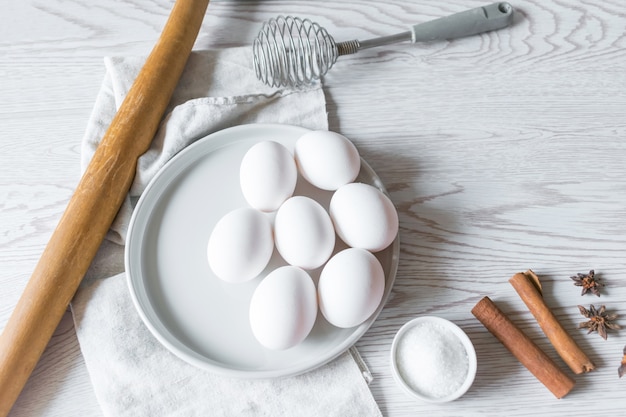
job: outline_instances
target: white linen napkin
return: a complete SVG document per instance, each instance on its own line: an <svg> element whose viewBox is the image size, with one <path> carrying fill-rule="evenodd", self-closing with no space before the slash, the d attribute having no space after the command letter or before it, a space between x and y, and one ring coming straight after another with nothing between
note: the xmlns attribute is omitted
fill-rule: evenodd
<svg viewBox="0 0 626 417"><path fill-rule="evenodd" d="M173 156L187 145L208 134L231 126L249 123L276 123L291 124L313 129L328 129L324 94L319 84L303 90L273 90L257 81L253 71L250 47L223 50L198 52L192 54L149 151L140 158L134 183L127 199L72 302L72 310L79 343L99 402L106 416L360 416L382 416L367 386L369 374L354 348L328 364L300 376L262 380L235 379L216 375L188 364L166 350L144 326L131 301L124 272L123 246L133 205L152 177ZM81 160L84 169L142 65L145 58L107 58L105 62L107 72L83 140Z"/></svg>

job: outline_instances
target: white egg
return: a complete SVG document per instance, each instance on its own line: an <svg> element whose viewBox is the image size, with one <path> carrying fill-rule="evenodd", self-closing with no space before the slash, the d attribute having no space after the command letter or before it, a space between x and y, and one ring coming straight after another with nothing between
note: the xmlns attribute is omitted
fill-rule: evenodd
<svg viewBox="0 0 626 417"><path fill-rule="evenodd" d="M250 206L265 212L275 211L286 199L292 196L297 182L297 169L294 157L284 145L273 141L263 141L252 146L243 157L240 167L240 186L244 197Z"/></svg>
<svg viewBox="0 0 626 417"><path fill-rule="evenodd" d="M306 269L314 269L324 264L333 253L335 242L335 232L330 217L324 208L317 202L309 197L301 196L294 196L286 201L277 211L274 221L274 237L277 250L287 263Z"/></svg>
<svg viewBox="0 0 626 417"><path fill-rule="evenodd" d="M328 131L312 131L305 134L297 140L294 152L298 168L302 176L309 182L320 189L333 191L346 184L355 180L360 170L360 157L357 149L351 141L339 133Z"/></svg>
<svg viewBox="0 0 626 417"><path fill-rule="evenodd" d="M352 247L365 249L374 252L382 251L393 242L398 232L399 225L398 214L391 200L376 187L361 183L350 183L339 188L332 196L329 207L329 212L338 236L347 244Z"/></svg>
<svg viewBox="0 0 626 417"><path fill-rule="evenodd" d="M260 274L268 264L273 252L274 245L271 222L262 212L246 207L234 210L228 213L217 222L210 236L207 248L207 255L209 264L214 273L221 279L230 282L243 282L251 280Z"/></svg>
<svg viewBox="0 0 626 417"><path fill-rule="evenodd" d="M310 276L300 268L292 266L283 266L273 271L263 279L254 292L250 303L249 318L252 332L256 339L266 348L274 350L283 350L298 345L307 337L314 325L317 313L317 296L315 286Z"/></svg>
<svg viewBox="0 0 626 417"><path fill-rule="evenodd" d="M327 263L322 270L318 285L319 308L326 320L335 326L342 328L354 327L366 321L376 310L380 304L384 293L385 279L383 268L377 258L370 252L363 249L349 248L334 255Z"/></svg>

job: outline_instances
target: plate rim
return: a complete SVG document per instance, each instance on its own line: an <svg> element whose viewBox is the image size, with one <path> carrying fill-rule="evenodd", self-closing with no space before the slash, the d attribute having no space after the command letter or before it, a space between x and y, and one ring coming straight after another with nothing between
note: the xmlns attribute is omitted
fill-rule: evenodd
<svg viewBox="0 0 626 417"><path fill-rule="evenodd" d="M259 379L283 377L299 375L325 365L343 354L359 340L375 322L389 299L396 277L399 261L399 232L391 245L391 257L384 295L377 309L364 323L354 327L351 333L326 354L315 359L297 363L289 367L274 369L253 370L241 369L217 365L216 361L202 360L203 356L182 342L168 330L164 324L160 323L166 333L186 348L182 349L162 334L162 330L151 319L137 292L145 291L144 286L139 284L143 281L140 270L137 278L134 263L138 262L132 258L135 246L142 247L141 238L145 233L145 229L139 228L139 236L134 235L144 209L151 215L151 210L144 208L152 196L153 190L161 184L162 178L175 168L179 161L200 147L207 146L212 148L192 160L190 164L184 164L179 171L174 171L164 188L189 166L202 159L204 155L211 154L227 144L214 147L206 144L223 135L234 133L258 132L259 129L289 131L293 134L303 134L312 130L300 126L271 123L253 123L228 127L203 136L177 153L161 167L150 181L139 198L133 210L127 232L126 243L124 249L124 261L126 280L133 304L143 323L154 337L170 352L186 362L205 370L224 376L248 379ZM380 178L367 162L361 157L361 169L374 179L374 186L388 196L388 192ZM149 305L152 310L156 310L153 305ZM139 239L139 243L134 242Z"/></svg>

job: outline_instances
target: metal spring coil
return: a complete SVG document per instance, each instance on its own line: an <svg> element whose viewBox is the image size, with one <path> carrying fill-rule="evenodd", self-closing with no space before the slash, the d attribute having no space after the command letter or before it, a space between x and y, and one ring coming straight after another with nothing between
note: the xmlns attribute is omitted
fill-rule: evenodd
<svg viewBox="0 0 626 417"><path fill-rule="evenodd" d="M322 27L308 19L302 19L290 16L279 16L266 22L262 27L259 34L253 43L254 65L257 77L266 84L273 87L288 86L298 87L309 84L324 75L336 61L339 54L337 45L331 35Z"/></svg>

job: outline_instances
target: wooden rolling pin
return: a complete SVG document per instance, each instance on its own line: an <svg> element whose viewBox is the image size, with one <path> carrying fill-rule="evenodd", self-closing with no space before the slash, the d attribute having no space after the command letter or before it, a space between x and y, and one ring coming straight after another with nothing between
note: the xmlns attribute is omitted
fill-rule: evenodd
<svg viewBox="0 0 626 417"><path fill-rule="evenodd" d="M21 297L0 338L0 416L6 417L23 388L59 323L128 192L135 174L137 160L149 147L173 92L180 78L200 28L209 0L176 0L162 33L105 134L48 243Z"/></svg>

